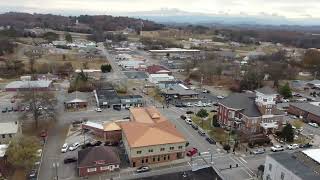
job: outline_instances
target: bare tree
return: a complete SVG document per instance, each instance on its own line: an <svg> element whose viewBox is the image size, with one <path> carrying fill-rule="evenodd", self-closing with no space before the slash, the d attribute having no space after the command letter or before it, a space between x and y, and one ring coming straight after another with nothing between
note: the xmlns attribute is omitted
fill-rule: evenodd
<svg viewBox="0 0 320 180"><path fill-rule="evenodd" d="M34 120L36 128L38 128L39 122L39 121L44 120L56 120L56 113L57 115L55 108L57 101L54 94L51 92L47 91L43 92L39 92L34 90L30 90L32 91L22 92L20 95L22 99L21 104L22 104L29 107L22 115L21 119L23 120L30 117Z"/></svg>

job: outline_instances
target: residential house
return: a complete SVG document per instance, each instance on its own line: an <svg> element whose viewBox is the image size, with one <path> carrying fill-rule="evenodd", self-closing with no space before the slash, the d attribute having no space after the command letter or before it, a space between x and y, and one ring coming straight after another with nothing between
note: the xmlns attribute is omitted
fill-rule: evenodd
<svg viewBox="0 0 320 180"><path fill-rule="evenodd" d="M124 60L126 61L121 61L117 64L120 66L124 69L129 70L134 70L144 68L146 68L145 61L137 60Z"/></svg>
<svg viewBox="0 0 320 180"><path fill-rule="evenodd" d="M150 107L146 108L130 108L130 122L119 123L122 130L122 139L126 152L128 158L132 167L138 167L142 165L155 164L157 163L168 162L175 160L185 158L186 142L187 142L183 135L177 130L173 124L168 121L165 117L160 114L158 110L154 107Z"/></svg>
<svg viewBox="0 0 320 180"><path fill-rule="evenodd" d="M301 117L308 121L312 122L316 122L316 123L320 124L320 107L310 103L290 103L289 106L288 113Z"/></svg>
<svg viewBox="0 0 320 180"><path fill-rule="evenodd" d="M227 127L231 127L239 130L247 134L266 133L271 133L281 128L283 123L284 112L277 109L276 104L277 93L269 87L265 87L255 91L255 93L236 93L232 94L219 102L218 117L219 122L222 126Z"/></svg>
<svg viewBox="0 0 320 180"><path fill-rule="evenodd" d="M318 180L320 177L320 158L319 160L320 149L308 149L310 150L298 151L293 153L285 152L276 153L267 155L265 163L264 168L263 180Z"/></svg>
<svg viewBox="0 0 320 180"><path fill-rule="evenodd" d="M118 154L114 148L109 146L100 146L96 147L88 148L78 151L78 165L77 163L78 172L80 177L84 177L97 174L100 173L112 172L120 169L120 159Z"/></svg>
<svg viewBox="0 0 320 180"><path fill-rule="evenodd" d="M19 123L16 121L14 122L1 122L0 125L0 144L8 144L11 140L13 138L21 131Z"/></svg>

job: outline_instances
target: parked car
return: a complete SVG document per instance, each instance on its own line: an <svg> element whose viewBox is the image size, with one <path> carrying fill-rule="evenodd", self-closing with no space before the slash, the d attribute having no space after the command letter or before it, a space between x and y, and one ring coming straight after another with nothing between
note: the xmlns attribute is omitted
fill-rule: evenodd
<svg viewBox="0 0 320 180"><path fill-rule="evenodd" d="M64 159L64 164L72 163L77 162L77 158L75 157L68 157Z"/></svg>
<svg viewBox="0 0 320 180"><path fill-rule="evenodd" d="M147 172L151 170L152 169L148 166L142 166L138 168L137 168L136 172L138 173Z"/></svg>
<svg viewBox="0 0 320 180"><path fill-rule="evenodd" d="M106 142L105 141L104 146L118 146L120 144L117 142Z"/></svg>
<svg viewBox="0 0 320 180"><path fill-rule="evenodd" d="M251 153L256 155L260 154L264 154L265 153L265 149L259 148L261 149L256 149L252 151L251 152Z"/></svg>
<svg viewBox="0 0 320 180"><path fill-rule="evenodd" d="M193 129L198 130L198 126L194 123L191 124L191 125Z"/></svg>
<svg viewBox="0 0 320 180"><path fill-rule="evenodd" d="M180 103L179 103L174 106L178 107L187 107L187 105Z"/></svg>
<svg viewBox="0 0 320 180"><path fill-rule="evenodd" d="M15 112L19 111L18 107L14 107L13 110Z"/></svg>
<svg viewBox="0 0 320 180"><path fill-rule="evenodd" d="M198 135L205 136L205 131L204 130L199 128L198 133L200 134Z"/></svg>
<svg viewBox="0 0 320 180"><path fill-rule="evenodd" d="M210 91L205 89L201 92L204 93L210 93Z"/></svg>
<svg viewBox="0 0 320 180"><path fill-rule="evenodd" d="M187 124L191 125L192 124L192 120L190 118L186 118L185 121Z"/></svg>
<svg viewBox="0 0 320 180"><path fill-rule="evenodd" d="M318 128L320 126L316 123L313 123L312 122L308 123L308 124L313 127Z"/></svg>
<svg viewBox="0 0 320 180"><path fill-rule="evenodd" d="M186 114L194 114L194 112L192 111L187 111Z"/></svg>
<svg viewBox="0 0 320 180"><path fill-rule="evenodd" d="M299 147L302 148L311 148L313 145L309 143L305 144L300 144Z"/></svg>
<svg viewBox="0 0 320 180"><path fill-rule="evenodd" d="M95 111L98 112L102 112L101 108L96 108Z"/></svg>
<svg viewBox="0 0 320 180"><path fill-rule="evenodd" d="M69 149L69 145L66 143L64 144L63 145L61 151L62 153L66 153L68 150Z"/></svg>
<svg viewBox="0 0 320 180"><path fill-rule="evenodd" d="M206 137L206 140L211 144L216 144L216 141L213 139L209 137Z"/></svg>
<svg viewBox="0 0 320 180"><path fill-rule="evenodd" d="M186 154L186 155L190 157L194 155L198 152L198 149L193 147L194 148L189 149Z"/></svg>
<svg viewBox="0 0 320 180"><path fill-rule="evenodd" d="M291 144L287 146L287 149L292 150L300 148L299 147L299 145L297 144Z"/></svg>
<svg viewBox="0 0 320 180"><path fill-rule="evenodd" d="M189 102L189 103L186 104L187 107L193 107L193 104Z"/></svg>
<svg viewBox="0 0 320 180"><path fill-rule="evenodd" d="M2 113L4 113L8 112L8 108L4 108L2 111Z"/></svg>
<svg viewBox="0 0 320 180"><path fill-rule="evenodd" d="M99 146L103 143L100 141L96 141L92 143L91 142L91 146L95 147L93 146Z"/></svg>
<svg viewBox="0 0 320 180"><path fill-rule="evenodd" d="M180 117L183 121L184 120L187 118L185 115L181 115Z"/></svg>
<svg viewBox="0 0 320 180"><path fill-rule="evenodd" d="M226 97L222 96L217 96L218 99L224 99Z"/></svg>
<svg viewBox="0 0 320 180"><path fill-rule="evenodd" d="M42 153L42 149L38 149L37 152L36 156L37 155L39 157L41 157Z"/></svg>
<svg viewBox="0 0 320 180"><path fill-rule="evenodd" d="M283 146L279 145L275 145L271 147L271 151L275 152L280 151L284 151L284 150Z"/></svg>
<svg viewBox="0 0 320 180"><path fill-rule="evenodd" d="M6 112L12 112L13 110L13 106L12 108L8 108L8 111Z"/></svg>
<svg viewBox="0 0 320 180"><path fill-rule="evenodd" d="M207 108L208 107L211 107L212 105L212 103L206 103Z"/></svg>
<svg viewBox="0 0 320 180"><path fill-rule="evenodd" d="M76 143L72 144L69 148L70 151L73 151L77 149L80 145L77 141Z"/></svg>
<svg viewBox="0 0 320 180"><path fill-rule="evenodd" d="M28 173L28 178L29 180L38 179L36 178L37 176L37 170L34 169L32 170Z"/></svg>

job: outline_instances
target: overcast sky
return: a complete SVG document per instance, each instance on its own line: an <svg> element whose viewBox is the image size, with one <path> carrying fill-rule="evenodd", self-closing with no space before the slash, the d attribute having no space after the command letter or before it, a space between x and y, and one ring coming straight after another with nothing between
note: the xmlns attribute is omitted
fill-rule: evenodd
<svg viewBox="0 0 320 180"><path fill-rule="evenodd" d="M307 17L320 18L320 0L0 0L0 11L4 12L11 11L20 11L34 13L32 12L45 13L50 13L70 15L87 14L111 14L117 12L126 12L145 11L158 10L162 8L176 8L185 11L195 12L212 13L244 14L255 15L263 13L284 16L288 18L305 18Z"/></svg>

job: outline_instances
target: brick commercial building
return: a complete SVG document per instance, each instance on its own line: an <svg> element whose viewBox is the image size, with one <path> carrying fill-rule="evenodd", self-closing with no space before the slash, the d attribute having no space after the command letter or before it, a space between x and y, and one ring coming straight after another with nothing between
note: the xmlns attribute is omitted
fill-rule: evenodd
<svg viewBox="0 0 320 180"><path fill-rule="evenodd" d="M130 122L119 123L122 129L122 138L126 152L128 158L132 167L139 167L137 166L152 164L166 162L184 158L185 156L186 144L186 140L181 133L177 130L173 124L168 121L165 117L163 117L155 107L149 107L147 108L134 108L130 109Z"/></svg>
<svg viewBox="0 0 320 180"><path fill-rule="evenodd" d="M94 147L85 149L78 151L78 172L80 177L92 175L100 173L110 172L115 171L120 169L120 160L119 156L116 151L113 147L105 146L97 146L99 147Z"/></svg>
<svg viewBox="0 0 320 180"><path fill-rule="evenodd" d="M147 73L150 74L165 74L172 75L172 72L170 70L163 66L157 65L150 65L152 66L148 66L146 70Z"/></svg>
<svg viewBox="0 0 320 180"><path fill-rule="evenodd" d="M314 122L320 124L320 107L309 103L290 103L289 106L288 113L293 114L300 117L301 116L306 120L312 122Z"/></svg>
<svg viewBox="0 0 320 180"><path fill-rule="evenodd" d="M252 134L264 132L265 133L270 133L280 129L282 127L283 121L284 113L280 111L276 108L276 102L277 93L268 87L265 87L260 89L256 90L255 94L253 93L235 93L231 95L219 102L218 116L218 120L221 126L225 127L229 127L237 129L247 134Z"/></svg>

